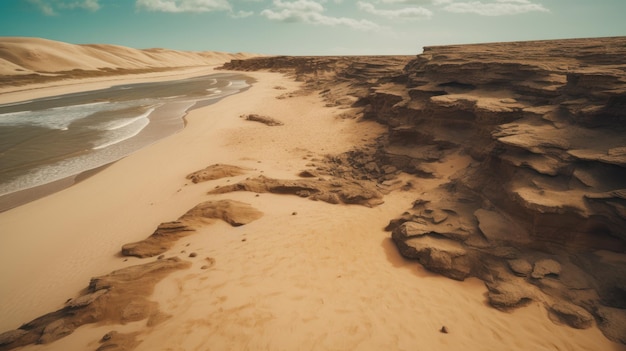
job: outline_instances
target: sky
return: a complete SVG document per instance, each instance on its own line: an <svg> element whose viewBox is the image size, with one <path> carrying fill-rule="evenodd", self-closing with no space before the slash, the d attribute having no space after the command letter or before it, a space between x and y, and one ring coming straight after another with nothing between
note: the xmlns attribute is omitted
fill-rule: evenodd
<svg viewBox="0 0 626 351"><path fill-rule="evenodd" d="M178 50L244 52L277 55L318 55L419 54L424 46L505 41L617 36L626 36L626 0L0 0L0 36L38 37L77 44L103 43L127 46L141 49L158 47Z"/></svg>

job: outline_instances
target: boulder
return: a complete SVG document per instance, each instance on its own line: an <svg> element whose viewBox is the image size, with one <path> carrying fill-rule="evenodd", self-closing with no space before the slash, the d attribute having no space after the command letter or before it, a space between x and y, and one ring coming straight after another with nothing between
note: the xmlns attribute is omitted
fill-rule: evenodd
<svg viewBox="0 0 626 351"><path fill-rule="evenodd" d="M471 261L465 248L458 242L453 240L426 235L424 236L412 237L406 240L399 238L393 238L396 244L404 257L417 260L427 269L456 280L463 280L469 276L471 272Z"/></svg>
<svg viewBox="0 0 626 351"><path fill-rule="evenodd" d="M506 281L495 281L497 282L486 283L488 291L488 295L487 295L489 303L494 307L501 309L509 309L525 305L534 299L534 296L527 287L523 284Z"/></svg>

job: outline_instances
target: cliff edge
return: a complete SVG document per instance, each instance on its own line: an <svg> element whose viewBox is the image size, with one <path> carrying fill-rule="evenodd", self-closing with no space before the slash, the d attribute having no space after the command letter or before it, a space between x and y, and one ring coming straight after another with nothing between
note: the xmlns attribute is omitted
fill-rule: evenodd
<svg viewBox="0 0 626 351"><path fill-rule="evenodd" d="M389 222L388 228L401 255L418 261L430 270L460 281L473 275L486 282L489 304L500 309L516 308L534 300L544 304L553 321L584 329L596 322L608 338L626 344L626 149L626 37L425 47L423 54L411 58L396 56L362 57L278 57L231 61L225 68L240 70L268 69L285 72L306 83L304 88L322 93L330 106L344 106L358 117L376 120L389 128L375 147L328 158L336 164L331 173L389 183L399 171L412 174L431 186L415 186L416 199L412 207Z"/></svg>

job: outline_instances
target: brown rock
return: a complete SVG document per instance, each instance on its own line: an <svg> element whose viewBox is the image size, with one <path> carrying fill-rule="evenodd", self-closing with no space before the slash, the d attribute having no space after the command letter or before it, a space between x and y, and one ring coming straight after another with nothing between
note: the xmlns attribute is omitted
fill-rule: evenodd
<svg viewBox="0 0 626 351"><path fill-rule="evenodd" d="M552 305L549 309L551 317L572 327L579 329L586 329L592 326L594 319L591 314L581 307L570 303L560 302Z"/></svg>
<svg viewBox="0 0 626 351"><path fill-rule="evenodd" d="M273 118L256 114L247 114L249 115L245 115L241 116L243 117L247 120L252 121L259 122L269 126L279 126L283 125L283 123Z"/></svg>
<svg viewBox="0 0 626 351"><path fill-rule="evenodd" d="M134 256L142 258L159 255L171 248L177 240L190 234L195 231L194 226L216 219L220 219L234 226L240 226L260 218L263 214L248 204L241 202L230 200L220 200L218 201L207 201L197 205L182 216L177 221L162 223L150 237L141 241L123 245L122 250L122 254L126 256Z"/></svg>
<svg viewBox="0 0 626 351"><path fill-rule="evenodd" d="M527 260L523 259L514 259L512 260L508 260L507 262L509 267L514 274L518 276L525 277L529 275L532 272L533 268L532 266Z"/></svg>
<svg viewBox="0 0 626 351"><path fill-rule="evenodd" d="M500 281L496 281L498 282L486 283L488 291L488 301L493 306L500 309L507 309L522 306L533 300L533 294L522 284L517 284L512 282Z"/></svg>
<svg viewBox="0 0 626 351"><path fill-rule="evenodd" d="M416 259L426 268L432 271L457 280L463 280L469 276L471 271L471 262L464 247L459 243L455 241L443 238L436 238L426 235L424 236L412 237L405 240L393 239L404 258Z"/></svg>
<svg viewBox="0 0 626 351"><path fill-rule="evenodd" d="M548 275L558 276L561 272L561 265L557 261L550 259L543 259L535 262L531 276L532 278L539 279L543 278Z"/></svg>
<svg viewBox="0 0 626 351"><path fill-rule="evenodd" d="M260 193L268 192L282 194L290 194L331 203L340 202L347 204L357 204L372 207L382 203L382 194L376 189L368 183L343 179L334 179L330 180L322 179L312 179L280 180L259 176L259 177L242 181L236 184L226 186L210 191L209 194L220 194L235 191L250 191Z"/></svg>
<svg viewBox="0 0 626 351"><path fill-rule="evenodd" d="M215 164L210 166L209 166L202 170L191 173L185 178L192 180L193 183L197 183L212 180L240 175L245 173L247 170L236 166L220 164Z"/></svg>

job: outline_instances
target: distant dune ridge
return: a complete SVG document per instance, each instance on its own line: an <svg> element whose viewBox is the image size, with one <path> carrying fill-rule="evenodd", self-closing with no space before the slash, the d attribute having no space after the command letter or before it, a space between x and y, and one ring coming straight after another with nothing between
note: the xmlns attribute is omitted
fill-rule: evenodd
<svg viewBox="0 0 626 351"><path fill-rule="evenodd" d="M233 54L213 51L197 52L183 51L155 48L143 50L114 45L100 44L78 45L38 38L20 37L0 37L0 75L5 76L23 75L41 73L52 73L76 70L83 70L87 71L106 70L160 68L211 65L216 65L234 59L240 59L255 56L250 54L242 53Z"/></svg>

